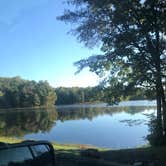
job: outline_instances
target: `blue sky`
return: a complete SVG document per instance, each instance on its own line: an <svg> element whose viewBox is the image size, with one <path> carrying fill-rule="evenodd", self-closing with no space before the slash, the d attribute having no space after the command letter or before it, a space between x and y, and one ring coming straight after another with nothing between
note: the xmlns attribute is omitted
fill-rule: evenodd
<svg viewBox="0 0 166 166"><path fill-rule="evenodd" d="M62 0L12 0L1 0L0 3L0 69L0 77L7 77L20 76L25 79L34 80L47 80L51 85L55 87L60 86L92 86L96 85L99 79L94 73L91 73L87 70L85 70L78 75L75 76L76 67L73 66L73 62L77 61L99 52L98 48L91 50L84 47L84 45L78 42L75 37L67 34L67 32L71 29L71 25L67 25L62 22L56 20L57 16L62 14L65 8L65 5Z"/></svg>

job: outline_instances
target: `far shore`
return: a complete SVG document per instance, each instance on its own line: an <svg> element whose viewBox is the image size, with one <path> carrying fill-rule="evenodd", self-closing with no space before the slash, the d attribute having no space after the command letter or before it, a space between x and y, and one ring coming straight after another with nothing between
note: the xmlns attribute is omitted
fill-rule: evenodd
<svg viewBox="0 0 166 166"><path fill-rule="evenodd" d="M46 107L46 106L30 107L26 107L10 108L1 108L0 106L0 110L1 112L5 110L11 111L15 110L13 111L25 110L42 109L59 108L78 108L82 107L87 108L91 107L93 108L97 107L99 108L103 108L120 107L130 107L145 106L156 107L156 101L154 100L132 100L130 101L123 101L121 102L117 105L110 105L106 103L99 102L91 103L90 102L86 103L82 103L66 105L55 105Z"/></svg>
<svg viewBox="0 0 166 166"><path fill-rule="evenodd" d="M76 104L64 105L56 105L57 108L73 107L118 107L133 106L156 106L156 101L154 100L131 100L129 101L123 101L121 102L117 105L110 105L106 103L99 102L95 103L80 103Z"/></svg>

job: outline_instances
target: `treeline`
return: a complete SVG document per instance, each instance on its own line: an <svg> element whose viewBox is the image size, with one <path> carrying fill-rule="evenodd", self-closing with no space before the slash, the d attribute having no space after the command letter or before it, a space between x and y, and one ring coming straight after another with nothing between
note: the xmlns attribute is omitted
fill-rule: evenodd
<svg viewBox="0 0 166 166"><path fill-rule="evenodd" d="M8 78L4 78L0 77L0 107L3 108L22 107L34 107L47 106L51 106L55 104L56 98L56 94L54 88L53 88L49 85L47 81L41 81L37 82L33 81L28 81L23 79L19 77Z"/></svg>
<svg viewBox="0 0 166 166"><path fill-rule="evenodd" d="M46 107L56 105L63 105L72 104L87 103L106 102L106 103L112 98L116 97L116 91L118 90L114 89L113 91L109 89L109 87L104 89L100 86L94 87L81 88L77 87L68 88L62 87L56 88L56 89L51 87L47 81L40 81L38 82L25 80L19 77L7 78L0 77L0 108L11 108L15 107L19 108L26 107L42 107L40 106ZM155 92L154 94L151 90L148 95L143 88L136 88L129 94L131 95L125 96L125 93L121 98L121 100L136 100L151 99L155 98Z"/></svg>
<svg viewBox="0 0 166 166"><path fill-rule="evenodd" d="M84 88L74 87L70 88L60 87L61 88L56 88L55 91L57 95L57 99L56 104L59 105L70 104L87 103L91 102L89 103L95 102L102 101L103 95L103 91L98 87L90 87Z"/></svg>
<svg viewBox="0 0 166 166"><path fill-rule="evenodd" d="M110 93L108 88L103 89L102 87L98 86L99 87L95 87L79 88L78 87L66 88L64 87L56 88L55 91L57 95L57 99L56 104L59 105L72 104L87 103L104 102L108 103L108 99L116 97L116 93ZM155 99L155 93L154 93L151 91L148 92L146 91L142 88L134 88L133 91L131 91L130 95L126 96L125 97L125 93L121 98L122 101L127 100L140 100Z"/></svg>

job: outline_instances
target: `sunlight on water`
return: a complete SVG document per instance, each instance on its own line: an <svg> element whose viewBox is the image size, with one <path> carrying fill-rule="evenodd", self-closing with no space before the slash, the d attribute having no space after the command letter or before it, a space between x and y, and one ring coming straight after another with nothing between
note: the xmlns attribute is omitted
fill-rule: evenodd
<svg viewBox="0 0 166 166"><path fill-rule="evenodd" d="M122 105L117 107L95 107L97 106L89 107L87 106L61 107L49 109L42 109L38 110L28 109L20 111L14 111L12 110L7 113L5 111L1 111L0 122L0 136L17 137L27 139L31 139L55 141L61 143L68 143L87 144L96 146L100 147L113 148L123 148L134 147L143 145L147 143L146 137L149 132L148 129L148 123L149 119L147 115L155 112L155 108L153 104L147 106L143 105L136 106L136 104L128 102L123 102L123 107Z"/></svg>

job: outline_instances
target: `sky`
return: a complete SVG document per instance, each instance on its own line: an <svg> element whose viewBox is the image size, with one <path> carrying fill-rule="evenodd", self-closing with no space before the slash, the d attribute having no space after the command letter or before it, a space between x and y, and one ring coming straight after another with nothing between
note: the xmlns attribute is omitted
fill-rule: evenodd
<svg viewBox="0 0 166 166"><path fill-rule="evenodd" d="M63 0L0 0L0 69L0 77L9 77L20 76L25 79L38 81L41 80L46 80L54 87L64 86L66 87L81 86L79 87L93 86L97 85L100 79L94 73L90 73L88 69L83 70L79 75L75 75L77 68L72 64L79 60L99 53L100 52L98 48L92 49L85 48L83 44L78 42L74 36L67 34L67 32L71 30L71 25L67 25L62 22L57 20L56 17L63 14L64 9L67 7Z"/></svg>

